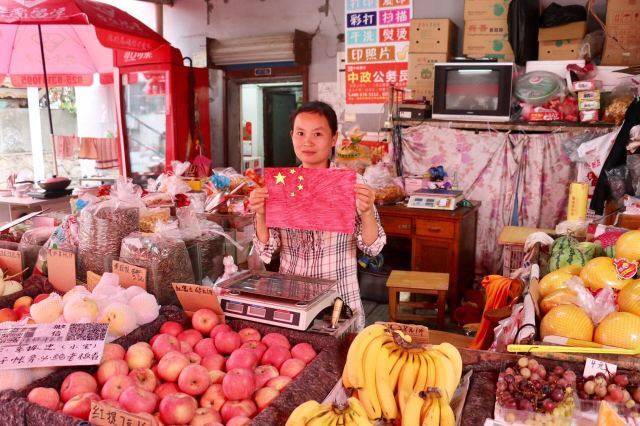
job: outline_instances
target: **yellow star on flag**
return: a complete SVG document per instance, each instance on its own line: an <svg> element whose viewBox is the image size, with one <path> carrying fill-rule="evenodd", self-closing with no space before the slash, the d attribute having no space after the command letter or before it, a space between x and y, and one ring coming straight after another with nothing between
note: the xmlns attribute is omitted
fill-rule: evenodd
<svg viewBox="0 0 640 426"><path fill-rule="evenodd" d="M300 192L303 188L303 185L301 184L300 183L297 187Z"/></svg>
<svg viewBox="0 0 640 426"><path fill-rule="evenodd" d="M295 174L296 173L295 169L291 168L293 169L290 169L289 173L291 174Z"/></svg>
<svg viewBox="0 0 640 426"><path fill-rule="evenodd" d="M285 175L281 174L283 173L277 173L279 174L275 176L276 182L276 184L282 183L284 186L285 182Z"/></svg>
<svg viewBox="0 0 640 426"><path fill-rule="evenodd" d="M303 181L304 180L304 176L300 175L299 174L298 179L299 181Z"/></svg>

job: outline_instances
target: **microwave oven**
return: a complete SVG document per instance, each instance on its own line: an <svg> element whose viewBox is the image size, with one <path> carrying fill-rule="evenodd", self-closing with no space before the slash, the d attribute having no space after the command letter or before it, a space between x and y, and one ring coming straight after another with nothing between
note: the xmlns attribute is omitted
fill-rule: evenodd
<svg viewBox="0 0 640 426"><path fill-rule="evenodd" d="M510 120L512 89L513 63L479 62L456 62L436 63L434 74L434 93L432 111L432 118L444 120L487 121L505 122Z"/></svg>

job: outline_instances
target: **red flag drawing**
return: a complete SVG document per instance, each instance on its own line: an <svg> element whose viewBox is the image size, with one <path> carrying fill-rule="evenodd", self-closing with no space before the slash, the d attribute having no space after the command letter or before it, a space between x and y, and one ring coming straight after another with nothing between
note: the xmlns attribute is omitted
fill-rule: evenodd
<svg viewBox="0 0 640 426"><path fill-rule="evenodd" d="M269 195L266 204L266 221L268 227L285 228L336 232L350 234L354 234L356 212L355 201L355 193L356 175L354 171L337 169L277 168L265 168L265 180Z"/></svg>

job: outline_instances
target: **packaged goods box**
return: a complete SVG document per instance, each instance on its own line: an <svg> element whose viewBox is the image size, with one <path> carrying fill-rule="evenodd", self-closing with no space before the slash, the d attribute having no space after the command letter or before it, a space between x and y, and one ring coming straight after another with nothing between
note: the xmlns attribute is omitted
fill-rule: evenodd
<svg viewBox="0 0 640 426"><path fill-rule="evenodd" d="M580 55L580 47L581 49L583 39L574 39L572 40L563 40L543 41L539 42L539 60L567 60L578 59Z"/></svg>
<svg viewBox="0 0 640 426"><path fill-rule="evenodd" d="M510 0L465 0L464 9L464 21L499 19L506 21L507 17Z"/></svg>
<svg viewBox="0 0 640 426"><path fill-rule="evenodd" d="M410 52L423 53L449 53L455 51L456 27L454 23L448 19L412 19L410 30Z"/></svg>
<svg viewBox="0 0 640 426"><path fill-rule="evenodd" d="M514 55L506 35L502 36L496 35L469 35L465 34L463 45L463 53L468 56L475 58L486 56L488 57L495 58L501 61L510 61L514 59Z"/></svg>

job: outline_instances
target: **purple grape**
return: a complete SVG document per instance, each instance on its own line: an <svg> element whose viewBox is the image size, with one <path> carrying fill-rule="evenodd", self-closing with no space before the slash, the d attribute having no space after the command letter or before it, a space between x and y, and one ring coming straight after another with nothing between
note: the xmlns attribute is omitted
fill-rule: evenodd
<svg viewBox="0 0 640 426"><path fill-rule="evenodd" d="M556 402L557 402L561 401L564 397L564 392L561 388L557 387L551 393L551 398Z"/></svg>
<svg viewBox="0 0 640 426"><path fill-rule="evenodd" d="M521 410L529 411L533 411L533 405L530 400L524 399L520 399L518 403L518 408Z"/></svg>
<svg viewBox="0 0 640 426"><path fill-rule="evenodd" d="M543 403L543 407L545 411L550 412L551 412L555 409L556 405L552 400L548 399L546 399Z"/></svg>

